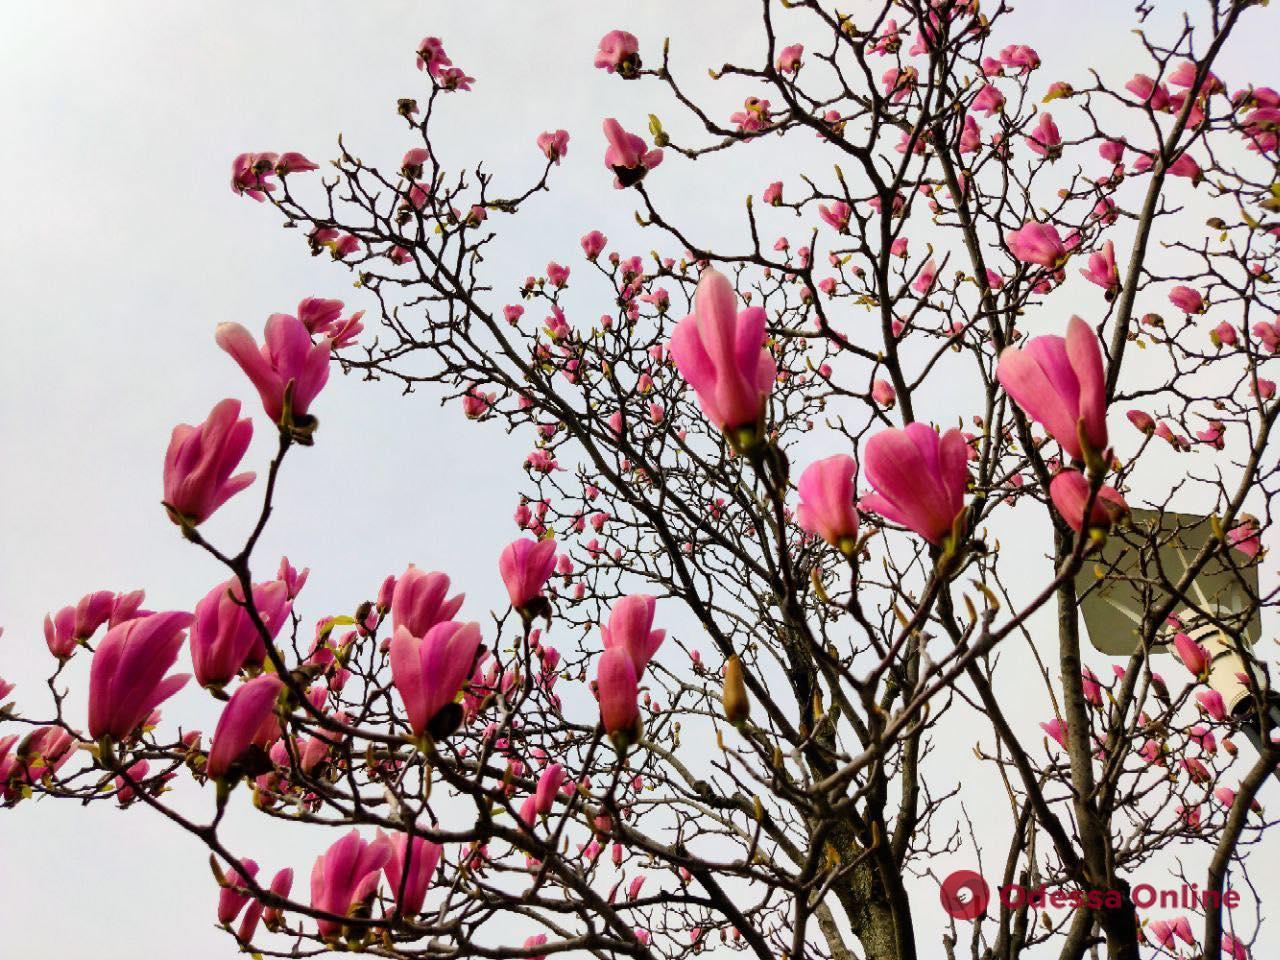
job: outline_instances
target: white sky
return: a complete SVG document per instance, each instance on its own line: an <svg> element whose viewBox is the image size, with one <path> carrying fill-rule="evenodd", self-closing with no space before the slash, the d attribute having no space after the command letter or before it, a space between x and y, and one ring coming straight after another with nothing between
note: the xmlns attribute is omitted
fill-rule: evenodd
<svg viewBox="0 0 1280 960"><path fill-rule="evenodd" d="M29 714L47 708L41 686L51 664L39 630L43 614L94 590L146 587L152 608L189 607L225 574L179 537L159 506L162 456L174 423L200 421L219 397L238 395L255 414L259 435L248 459L263 470L271 441L246 380L212 342L216 323L236 319L257 332L270 311L289 311L303 295L337 296L366 307L344 271L306 255L299 233L282 231L273 212L229 193L229 159L240 150L300 150L319 162L332 156L338 130L357 155L393 165L409 143L393 111L395 99L422 90L412 53L423 34L440 35L455 62L479 79L475 91L447 104L446 163L484 158L494 171L522 182L540 166L533 139L542 129L568 128L573 139L553 195L531 203L487 267L511 288L554 257L581 270L576 238L596 226L625 250L640 252L630 197L615 192L601 163L600 120L611 115L640 131L650 110L678 130L677 114L650 84L626 84L590 68L597 38L615 26L631 29L655 58L663 35L673 35L673 57L696 90L706 90L705 67L757 49L754 2L538 3L262 3L72 2L36 4L5 0L1 52L0 251L6 297L0 365L0 531L0 675L19 684L17 695ZM277 512L258 555L272 565L281 552L313 570L302 605L306 618L349 608L409 561L451 573L474 617L501 598L495 555L509 538L525 446L422 396L402 401L393 387L363 384L335 375L313 409L322 420L317 445L289 457ZM0 816L0 923L6 956L123 960L140 950L193 960L234 956L234 942L212 925L216 892L200 846L145 811L40 802ZM1080 78L1090 62L1122 80L1131 70L1130 4L1109 0L1022 0L1016 39L1038 47L1046 63L1036 82ZM701 181L673 156L654 176L657 194L705 237L734 237L743 195L803 166L786 147L760 144L759 163L735 165ZM303 888L317 844L240 815L232 825L266 872L291 863ZM1227 84L1275 82L1272 11L1269 30L1246 30L1228 51ZM257 492L222 510L207 531L227 544L244 529ZM215 713L198 691L188 690L166 708L166 715L210 729ZM1044 708L1031 703L1022 719L1033 724ZM924 920L922 956L935 949ZM602 309L583 299L579 308L592 317ZM1280 891L1267 870L1264 891Z"/></svg>

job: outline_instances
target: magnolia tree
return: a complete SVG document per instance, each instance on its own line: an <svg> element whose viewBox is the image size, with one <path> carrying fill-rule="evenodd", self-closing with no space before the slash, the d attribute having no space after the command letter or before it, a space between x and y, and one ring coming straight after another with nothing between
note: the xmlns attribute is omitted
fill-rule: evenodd
<svg viewBox="0 0 1280 960"><path fill-rule="evenodd" d="M1255 796L1280 759L1268 730L1269 676L1242 639L1277 593L1255 570L1276 492L1275 383L1263 375L1280 345L1275 168L1280 156L1280 92L1225 75L1228 37L1266 24L1260 1L1208 0L1167 37L1139 27L1125 68L1048 79L1003 0L891 0L846 16L816 1L763 3L750 62L712 66L712 77L747 98L733 114L699 104L669 66L668 47L616 29L601 39L593 66L652 89L655 111L682 112L679 138L657 117L602 118L603 133L529 132L546 161L534 183L500 186L482 167L446 170L432 142L437 112L464 109L472 79L434 36L417 45L421 95L398 101L407 152L377 167L342 144L331 167L294 152L243 153L233 161L232 191L279 215L316 254L353 273L367 312L315 297L267 319L263 333L224 323L215 338L257 391L261 409L223 398L200 424L176 426L163 463L163 521L226 569L188 610L145 611L143 593L96 592L46 618L50 702L30 690L4 708L0 784L6 806L43 794L161 816L209 849L211 912L244 951L290 958L346 949L390 957L684 957L705 951L792 958L1249 956L1258 911L1222 895L1249 886L1245 859L1268 825ZM444 571L396 570L353 611L302 593L308 572L260 555L260 536L303 474L334 369L446 399L474 419L499 421L525 456L514 541L493 560L511 605L485 613L465 603ZM502 221L553 185L568 149L594 151L658 253L632 256L584 223L580 257L523 280L490 276L484 255ZM755 141L783 136L825 161L761 176L736 243L710 250L687 211L663 204L663 181L712 153L750 160ZM1125 578L1144 597L1130 655L1089 670L1078 613L1117 540L1142 560ZM971 813L1006 807L1010 825L989 880L1074 891L1078 909L1055 913L947 881L939 925L937 856L979 854ZM270 849L235 849L223 828L227 810L251 804L257 815L312 831L315 861L287 864ZM973 726L986 783L929 779L939 725L962 716ZM1140 870L1177 856L1183 879L1210 894L1159 920L1131 893ZM1170 525L1152 521L1194 492L1211 531L1184 568L1161 563ZM212 542L201 526L229 497L258 498L258 520L234 543ZM159 709L184 684L223 704L214 730L196 732ZM1245 695L1228 703L1207 681L1217 656L1240 657ZM1193 586L1206 573L1233 578L1245 599L1225 613ZM274 460L242 463L254 430L279 436ZM1011 690L1042 705L1040 723L1007 714ZM199 802L175 802L173 780L204 786ZM68 705L68 690L87 685L87 715ZM1171 638L1178 658L1151 658Z"/></svg>

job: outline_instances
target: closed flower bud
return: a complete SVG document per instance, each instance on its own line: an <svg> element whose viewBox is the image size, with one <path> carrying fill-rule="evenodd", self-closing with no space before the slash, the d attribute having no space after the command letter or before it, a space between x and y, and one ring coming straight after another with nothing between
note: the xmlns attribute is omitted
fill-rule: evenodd
<svg viewBox="0 0 1280 960"><path fill-rule="evenodd" d="M750 702L744 680L743 668L739 657L735 654L729 657L725 666L722 699L724 714L727 720L735 725L743 722L748 718L750 711Z"/></svg>
<svg viewBox="0 0 1280 960"><path fill-rule="evenodd" d="M232 475L246 452L252 436L252 422L248 419L238 419L241 404L233 399L226 399L215 405L206 421L197 427L181 424L174 428L165 458L163 471L164 503L175 523L198 526L231 497L252 483L256 474L249 472Z"/></svg>

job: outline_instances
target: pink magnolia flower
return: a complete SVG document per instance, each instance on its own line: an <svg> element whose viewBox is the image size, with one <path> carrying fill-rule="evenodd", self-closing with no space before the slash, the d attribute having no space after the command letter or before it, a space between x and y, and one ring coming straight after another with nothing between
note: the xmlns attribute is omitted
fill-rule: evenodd
<svg viewBox="0 0 1280 960"><path fill-rule="evenodd" d="M1148 105L1152 110L1163 111L1169 109L1170 95L1168 88L1162 84L1157 84L1155 80L1146 74L1136 74L1123 86L1138 99Z"/></svg>
<svg viewBox="0 0 1280 960"><path fill-rule="evenodd" d="M744 102L744 110L733 113L730 117L730 121L742 132L756 132L764 128L768 121L769 101L753 96L747 98Z"/></svg>
<svg viewBox="0 0 1280 960"><path fill-rule="evenodd" d="M60 660L65 660L76 651L77 640L76 633L76 607L63 607L56 613L45 613L45 645L49 647L49 652Z"/></svg>
<svg viewBox="0 0 1280 960"><path fill-rule="evenodd" d="M412 180L418 180L422 176L424 167L430 159L430 151L424 147L410 148L403 156L401 171L402 175Z"/></svg>
<svg viewBox="0 0 1280 960"><path fill-rule="evenodd" d="M1057 511L1074 531L1081 532L1085 525L1084 512L1088 499L1090 487L1089 482L1081 472L1074 470L1064 470L1055 476L1050 484L1050 496ZM1121 495L1112 486L1104 485L1098 490L1087 522L1090 529L1107 530L1118 520L1128 513L1129 508Z"/></svg>
<svg viewBox="0 0 1280 960"><path fill-rule="evenodd" d="M1152 920L1145 928L1145 932L1157 946L1168 947L1172 945L1174 936L1170 922L1163 920Z"/></svg>
<svg viewBox="0 0 1280 960"><path fill-rule="evenodd" d="M216 585L197 605L192 623L190 649L196 678L201 687L220 686L230 681L243 667L261 665L267 657L265 642L244 605L244 592L235 578ZM255 584L252 591L254 606L271 639L275 638L288 620L292 607L287 583L277 580L272 582Z"/></svg>
<svg viewBox="0 0 1280 960"><path fill-rule="evenodd" d="M136 794L129 781L140 785L147 776L150 770L150 763L143 758L125 769L125 775L119 775L114 778L114 784L116 791L116 798L121 807L126 807L136 799ZM167 779L173 775L169 775L163 779Z"/></svg>
<svg viewBox="0 0 1280 960"><path fill-rule="evenodd" d="M520 305L505 305L503 309L504 318L512 325L516 324L524 312L524 307Z"/></svg>
<svg viewBox="0 0 1280 960"><path fill-rule="evenodd" d="M303 430L309 423L308 408L328 380L330 345L326 339L314 344L306 328L298 318L285 314L272 314L266 323L264 343L260 348L248 330L238 323L222 323L217 329L216 339L219 346L237 362L258 391L265 411L275 423ZM288 407L286 411L286 392L288 396Z"/></svg>
<svg viewBox="0 0 1280 960"><path fill-rule="evenodd" d="M858 466L853 458L843 453L812 463L802 474L797 485L800 500L796 512L797 522L807 532L820 536L828 543L847 553L853 549L858 533L859 517L854 502L853 478Z"/></svg>
<svg viewBox="0 0 1280 960"><path fill-rule="evenodd" d="M1067 724L1059 718L1055 718L1050 721L1040 723L1040 726L1045 733L1059 744L1063 749L1067 749L1067 744L1066 739L1068 731Z"/></svg>
<svg viewBox="0 0 1280 960"><path fill-rule="evenodd" d="M249 904L245 911L239 927L236 932L236 936L240 943L245 944L250 943L265 909L265 905L262 901L254 899Z"/></svg>
<svg viewBox="0 0 1280 960"><path fill-rule="evenodd" d="M561 159L566 156L569 140L569 133L561 128L553 132L545 131L536 138L537 147L547 158L551 162L559 165Z"/></svg>
<svg viewBox="0 0 1280 960"><path fill-rule="evenodd" d="M597 667L597 689L602 723L607 734L627 738L633 733L639 720L638 693L638 671L625 647L615 646L605 650L599 659Z"/></svg>
<svg viewBox="0 0 1280 960"><path fill-rule="evenodd" d="M1005 238L1007 246L1015 258L1023 262L1039 265L1051 270L1058 270L1070 256L1070 251L1052 224L1027 220L1020 229L1008 233Z"/></svg>
<svg viewBox="0 0 1280 960"><path fill-rule="evenodd" d="M1040 57L1034 48L1024 44L1008 45L1000 51L999 60L1003 65L1025 73L1038 69L1041 64Z"/></svg>
<svg viewBox="0 0 1280 960"><path fill-rule="evenodd" d="M65 731L53 725L34 730L21 739L17 734L0 738L0 797L8 802L15 802L22 798L24 786L38 782L48 774L56 772L72 757L77 742Z"/></svg>
<svg viewBox="0 0 1280 960"><path fill-rule="evenodd" d="M562 764L554 763L547 766L538 779L535 796L535 810L539 815L548 816L552 811L555 797L560 791L565 780L565 770Z"/></svg>
<svg viewBox="0 0 1280 960"><path fill-rule="evenodd" d="M1280 110L1273 107L1253 110L1244 118L1243 129L1249 142L1248 149L1253 152L1268 153L1274 152L1280 144Z"/></svg>
<svg viewBox="0 0 1280 960"><path fill-rule="evenodd" d="M1196 433L1197 439L1219 450L1223 449L1224 445L1223 435L1225 431L1225 426L1221 421L1211 420L1206 428Z"/></svg>
<svg viewBox="0 0 1280 960"><path fill-rule="evenodd" d="M694 311L676 326L669 345L670 354L679 372L696 392L701 408L710 421L726 432L739 428L754 428L762 413L765 401L776 379L776 364L772 355L764 346L766 314L762 307L749 307L737 313L736 295L728 279L712 267L702 272L695 294Z"/></svg>
<svg viewBox="0 0 1280 960"><path fill-rule="evenodd" d="M905 130L900 133L899 142L895 146L895 150L899 153L904 154L909 151L916 155L928 155L930 138L926 133L915 137ZM936 203L931 209L936 209ZM962 172L961 177L966 176Z"/></svg>
<svg viewBox="0 0 1280 960"><path fill-rule="evenodd" d="M64 607L55 614L47 614L44 623L44 631L46 643L51 653L60 660L69 658L79 643L87 640L105 623L111 619L119 599L117 595L109 591L96 591L85 596L74 606Z"/></svg>
<svg viewBox="0 0 1280 960"><path fill-rule="evenodd" d="M256 861L246 858L224 874L225 882L219 892L217 911L217 919L220 924L227 925L234 921L251 897L250 893L246 885L246 878L255 878L260 868Z"/></svg>
<svg viewBox="0 0 1280 960"><path fill-rule="evenodd" d="M878 379L873 382L871 394L872 400L877 404L885 408L892 408L896 401L896 392L891 384L887 381L883 379Z"/></svg>
<svg viewBox="0 0 1280 960"><path fill-rule="evenodd" d="M475 78L466 74L461 68L451 66L443 68L435 75L441 89L448 92L465 91L470 91Z"/></svg>
<svg viewBox="0 0 1280 960"><path fill-rule="evenodd" d="M847 233L852 211L850 206L844 201L836 200L829 206L822 204L818 204L818 213L820 218L831 227L841 233Z"/></svg>
<svg viewBox="0 0 1280 960"><path fill-rule="evenodd" d="M1180 916L1171 922L1171 928L1175 935L1187 945L1192 946L1196 946L1196 940L1192 933L1190 922L1186 916Z"/></svg>
<svg viewBox="0 0 1280 960"><path fill-rule="evenodd" d="M321 245L329 247L334 260L341 260L361 250L361 241L351 233L342 233Z"/></svg>
<svg viewBox="0 0 1280 960"><path fill-rule="evenodd" d="M419 71L426 70L430 76L437 77L442 69L452 65L452 61L445 52L442 42L438 37L424 37L418 46L416 64Z"/></svg>
<svg viewBox="0 0 1280 960"><path fill-rule="evenodd" d="M1156 425L1154 419L1148 414L1143 411L1134 409L1128 412L1126 415L1130 422L1139 430L1144 433L1149 435L1155 432Z"/></svg>
<svg viewBox="0 0 1280 960"><path fill-rule="evenodd" d="M338 323L344 301L314 297L307 297L300 302L297 309L297 316L309 333L314 335L327 333Z"/></svg>
<svg viewBox="0 0 1280 960"><path fill-rule="evenodd" d="M429 182L416 181L409 186L405 203L407 208L420 211L426 208L432 197L433 185ZM324 240L322 236L314 236L313 255L318 255L320 243ZM403 247L396 247L395 250L404 250L404 256L399 259L406 263L411 257ZM456 209L452 211L456 217ZM337 232L331 232L335 237Z"/></svg>
<svg viewBox="0 0 1280 960"><path fill-rule="evenodd" d="M1260 321L1250 328L1252 333L1258 339L1263 347L1271 354L1276 354L1280 349L1280 323L1273 323L1265 321Z"/></svg>
<svg viewBox="0 0 1280 960"><path fill-rule="evenodd" d="M281 154L275 165L275 171L279 176L284 177L293 173L308 172L319 169L319 165L311 161L302 153L294 151L288 151Z"/></svg>
<svg viewBox="0 0 1280 960"><path fill-rule="evenodd" d="M513 607L519 610L529 607L534 601L542 598L543 587L553 571L555 562L556 541L552 539L538 541L527 539L519 539L508 545L499 557L499 571L506 587Z"/></svg>
<svg viewBox="0 0 1280 960"><path fill-rule="evenodd" d="M626 31L616 29L609 32L600 40L593 65L610 73L618 72L623 78L631 79L637 76L641 66L641 61L638 55L638 39L632 34Z"/></svg>
<svg viewBox="0 0 1280 960"><path fill-rule="evenodd" d="M1060 133L1051 115L1046 112L1040 115L1036 128L1026 139L1027 146L1035 153L1051 160L1056 159L1062 155L1062 141Z"/></svg>
<svg viewBox="0 0 1280 960"><path fill-rule="evenodd" d="M609 144L604 159L605 166L615 173L615 188L622 189L639 183L650 170L657 167L663 161L663 151L659 149L648 150L644 140L640 137L624 130L616 119L610 118L604 121L604 134Z"/></svg>
<svg viewBox="0 0 1280 960"><path fill-rule="evenodd" d="M383 837L370 843L363 840L356 829L352 829L315 860L310 880L312 909L343 917L350 917L363 910L378 886L381 871L392 855L391 846ZM324 939L335 940L344 926L341 922L328 919L318 919L319 932Z"/></svg>
<svg viewBox="0 0 1280 960"><path fill-rule="evenodd" d="M997 365L997 377L1003 388L1028 416L1042 424L1070 456L1078 460L1087 460L1089 453L1100 454L1107 448L1105 381L1100 345L1092 329L1081 318L1073 317L1069 323L1066 338L1048 335L1033 338L1023 347L1008 347L1002 352Z"/></svg>
<svg viewBox="0 0 1280 960"><path fill-rule="evenodd" d="M256 153L246 152L238 155L233 159L232 168L231 188L235 194L248 196L258 202L265 202L267 195L278 187L268 179L275 171L275 167L278 157L273 153Z"/></svg>
<svg viewBox="0 0 1280 960"><path fill-rule="evenodd" d="M362 320L365 311L357 311L334 327L326 334L332 350L339 350L352 345L364 328Z"/></svg>
<svg viewBox="0 0 1280 960"><path fill-rule="evenodd" d="M894 19L888 19L885 23L884 31L875 41L871 48L872 52L881 56L895 53L900 49L901 37L898 25Z"/></svg>
<svg viewBox="0 0 1280 960"><path fill-rule="evenodd" d="M567 283L570 272L569 268L559 264L554 261L547 263L546 272L547 279L556 287L564 287Z"/></svg>
<svg viewBox="0 0 1280 960"><path fill-rule="evenodd" d="M197 427L182 423L173 429L165 458L163 474L164 504L175 523L196 526L203 522L231 497L251 484L257 474L248 472L232 475L242 459L252 438L252 422L247 418L239 420L240 402L233 399L224 399L214 406L206 420Z"/></svg>
<svg viewBox="0 0 1280 960"><path fill-rule="evenodd" d="M175 662L193 616L187 612L169 611L131 620L109 630L96 649L91 663L88 705L88 725L90 736L96 740L106 737L121 740L127 737L152 714L153 710L184 686L190 676L186 674L163 675Z"/></svg>
<svg viewBox="0 0 1280 960"><path fill-rule="evenodd" d="M285 684L274 674L263 674L241 685L232 696L223 710L214 733L206 766L206 775L212 779L222 778L241 755L252 745L265 749L280 736L280 727L275 715L276 701Z"/></svg>
<svg viewBox="0 0 1280 960"><path fill-rule="evenodd" d="M1087 702L1096 707L1100 707L1102 703L1101 686L1095 674L1087 667L1083 667L1082 672L1082 692Z"/></svg>
<svg viewBox="0 0 1280 960"><path fill-rule="evenodd" d="M884 94L893 103L899 103L906 99L917 88L919 79L918 70L910 66L901 69L892 67L885 71L881 78Z"/></svg>
<svg viewBox="0 0 1280 960"><path fill-rule="evenodd" d="M1251 86L1237 91L1232 96L1233 105L1241 109L1249 109L1258 107L1275 108L1280 107L1280 93L1269 87L1255 87Z"/></svg>
<svg viewBox="0 0 1280 960"><path fill-rule="evenodd" d="M1222 950L1233 960L1249 960L1249 951L1243 942L1231 933L1223 933L1222 938Z"/></svg>
<svg viewBox="0 0 1280 960"><path fill-rule="evenodd" d="M1170 303L1188 315L1204 313L1206 306L1200 293L1193 288L1186 286L1178 286L1169 292Z"/></svg>
<svg viewBox="0 0 1280 960"><path fill-rule="evenodd" d="M1220 349L1224 346L1233 347L1238 343L1238 334L1236 329L1229 321L1224 321L1209 332L1210 339L1214 346Z"/></svg>
<svg viewBox="0 0 1280 960"><path fill-rule="evenodd" d="M284 868L277 872L269 887L269 892L281 898L288 898L292 888L294 873L292 868ZM277 907L267 906L264 911L263 918L269 929L274 929L282 919L282 911Z"/></svg>
<svg viewBox="0 0 1280 960"><path fill-rule="evenodd" d="M403 627L416 637L423 637L437 624L452 620L462 605L466 595L460 594L446 600L450 587L450 578L442 572L424 572L411 563L404 573L396 580L390 603L393 632Z"/></svg>
<svg viewBox="0 0 1280 960"><path fill-rule="evenodd" d="M379 588L376 604L379 611L384 614L389 611L394 597L394 592L397 582L397 578L393 575L388 575L383 581Z"/></svg>
<svg viewBox="0 0 1280 960"><path fill-rule="evenodd" d="M483 392L477 386L473 386L463 396L461 401L464 414L468 419L477 420L483 419L491 410L496 399L496 394Z"/></svg>
<svg viewBox="0 0 1280 960"><path fill-rule="evenodd" d="M605 650L619 647L626 650L638 675L642 674L654 654L665 639L666 630L653 630L652 626L657 603L653 596L642 594L633 594L620 599L613 604L608 623L600 625Z"/></svg>
<svg viewBox="0 0 1280 960"><path fill-rule="evenodd" d="M114 627L129 620L135 619L141 616L149 615L152 611L141 609L141 605L145 598L145 591L139 590L126 593L114 594L110 616L107 622L109 627ZM0 629L0 635L4 631Z"/></svg>
<svg viewBox="0 0 1280 960"><path fill-rule="evenodd" d="M1074 96L1075 92L1073 87L1070 83L1063 81L1055 81L1050 84L1045 95L1042 99L1041 103L1048 103L1061 98L1068 98Z"/></svg>
<svg viewBox="0 0 1280 960"><path fill-rule="evenodd" d="M1227 718L1227 713L1224 698L1219 691L1211 689L1204 689L1197 692L1195 696L1197 702L1204 713L1217 722L1225 722Z"/></svg>
<svg viewBox="0 0 1280 960"><path fill-rule="evenodd" d="M604 249L607 243L607 237L598 230L593 230L583 236L580 241L584 254L589 261L595 262Z"/></svg>
<svg viewBox="0 0 1280 960"><path fill-rule="evenodd" d="M640 300L651 304L660 312L664 312L668 309L670 301L670 293L664 288L659 287L651 293L641 296ZM642 390L642 392L648 392L652 385L650 377L646 374L640 378L647 384Z"/></svg>
<svg viewBox="0 0 1280 960"><path fill-rule="evenodd" d="M1091 252L1088 259L1087 268L1080 271L1082 276L1105 290L1109 301L1120 289L1120 281L1114 253L1114 243L1108 239L1103 245L1100 251Z"/></svg>
<svg viewBox="0 0 1280 960"><path fill-rule="evenodd" d="M1182 60L1168 73L1168 82L1173 86L1185 88L1189 88L1194 85L1198 70L1197 64L1189 60ZM1200 90L1202 94L1222 91L1223 87L1221 80L1211 72L1207 72Z"/></svg>
<svg viewBox="0 0 1280 960"><path fill-rule="evenodd" d="M992 84L988 83L983 86L971 104L971 110L989 117L1002 110L1005 102L1005 96Z"/></svg>
<svg viewBox="0 0 1280 960"><path fill-rule="evenodd" d="M912 285L912 289L922 297L927 295L932 288L937 275L937 267L935 259L931 257L925 264Z"/></svg>
<svg viewBox="0 0 1280 960"><path fill-rule="evenodd" d="M1174 648L1178 653L1178 657L1194 676L1200 677L1207 676L1210 657L1207 650L1186 634L1174 634Z"/></svg>
<svg viewBox="0 0 1280 960"><path fill-rule="evenodd" d="M1117 208L1114 200L1108 197L1104 197L1097 202L1090 214L1090 218L1095 220L1104 225L1111 225L1115 223L1118 217Z"/></svg>
<svg viewBox="0 0 1280 960"><path fill-rule="evenodd" d="M968 446L960 430L953 428L940 436L932 427L916 421L903 429L893 428L884 430L869 439L863 459L867 478L876 492L863 496L860 506L912 530L934 545L942 545L964 507L964 494L967 481Z"/></svg>
<svg viewBox="0 0 1280 960"><path fill-rule="evenodd" d="M1256 519L1250 516L1244 516L1227 532L1227 542L1233 549L1238 550L1252 560L1258 556L1262 549L1259 524Z"/></svg>
<svg viewBox="0 0 1280 960"><path fill-rule="evenodd" d="M412 918L421 913L424 901L443 850L442 846L418 835L411 838L407 833L397 833L389 837L378 830L378 842L386 842L391 852L383 868L389 888L402 916Z"/></svg>
<svg viewBox="0 0 1280 960"><path fill-rule="evenodd" d="M1197 725L1190 728L1187 733L1189 742L1195 743L1205 755L1215 755L1217 748L1216 739L1207 727L1201 725Z"/></svg>
<svg viewBox="0 0 1280 960"><path fill-rule="evenodd" d="M802 44L797 43L786 46L779 52L776 62L776 69L781 73L796 73L802 65L802 57L804 48Z"/></svg>
<svg viewBox="0 0 1280 960"><path fill-rule="evenodd" d="M1105 160L1113 164L1118 164L1122 161L1126 145L1125 141L1121 140L1103 140L1098 147L1098 153Z"/></svg>
<svg viewBox="0 0 1280 960"><path fill-rule="evenodd" d="M1198 185L1204 178L1203 171L1197 161L1188 153L1183 153L1169 165L1167 172L1173 176L1190 179L1194 185Z"/></svg>
<svg viewBox="0 0 1280 960"><path fill-rule="evenodd" d="M397 628L390 645L390 659L393 682L404 704L411 728L416 735L423 735L436 715L453 702L470 674L481 643L481 635L478 623L443 622L432 627L422 639L415 637L403 626Z"/></svg>

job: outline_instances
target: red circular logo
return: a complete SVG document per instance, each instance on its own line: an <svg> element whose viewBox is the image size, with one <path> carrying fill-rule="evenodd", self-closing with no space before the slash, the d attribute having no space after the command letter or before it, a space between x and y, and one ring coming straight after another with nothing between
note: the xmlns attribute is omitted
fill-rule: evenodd
<svg viewBox="0 0 1280 960"><path fill-rule="evenodd" d="M984 914L990 897L988 885L979 873L969 870L958 870L947 876L940 887L940 900L943 908L953 918L963 920L973 920Z"/></svg>

